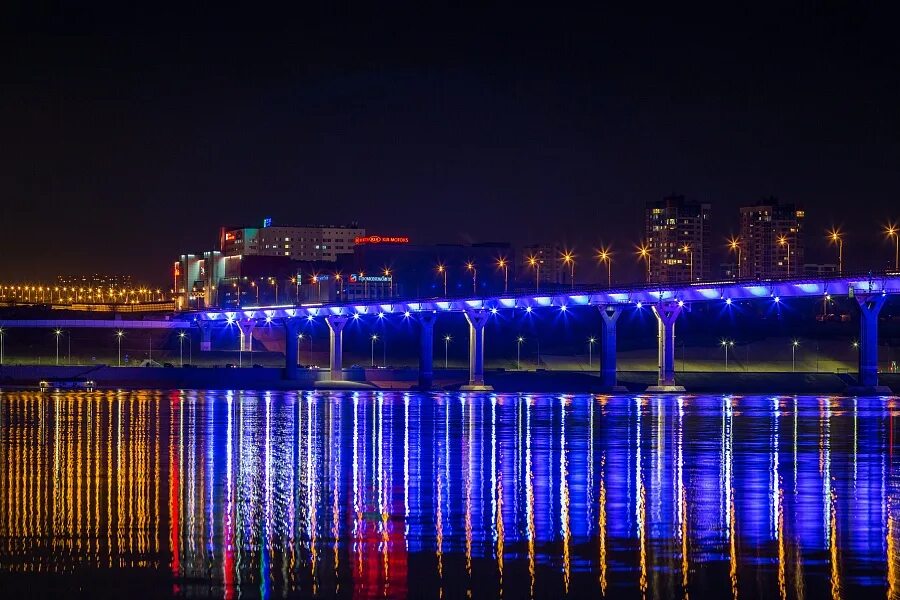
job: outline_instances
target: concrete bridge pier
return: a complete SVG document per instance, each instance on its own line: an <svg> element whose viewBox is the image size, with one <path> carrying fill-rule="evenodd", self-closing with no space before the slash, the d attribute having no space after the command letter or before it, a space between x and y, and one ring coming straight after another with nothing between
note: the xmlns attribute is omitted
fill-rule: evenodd
<svg viewBox="0 0 900 600"><path fill-rule="evenodd" d="M252 334L256 324L256 320L251 319L243 321L237 319L235 322L240 332L239 341L241 351L246 352L252 352Z"/></svg>
<svg viewBox="0 0 900 600"><path fill-rule="evenodd" d="M491 386L485 385L484 378L484 328L490 315L489 311L484 310L466 309L465 316L470 326L469 345L469 383L459 388L464 391L478 391L493 390Z"/></svg>
<svg viewBox="0 0 900 600"><path fill-rule="evenodd" d="M343 381L342 358L342 336L343 330L349 318L343 315L328 315L325 319L330 331L330 377L331 381Z"/></svg>
<svg viewBox="0 0 900 600"><path fill-rule="evenodd" d="M864 294L857 292L856 297L860 311L860 324L857 386L851 386L848 391L859 394L891 394L890 388L879 385L878 370L878 320L880 311L888 297L882 293Z"/></svg>
<svg viewBox="0 0 900 600"><path fill-rule="evenodd" d="M299 359L297 339L300 332L301 322L300 318L288 318L283 321L285 332L285 379L294 380L298 378L299 371L298 366Z"/></svg>
<svg viewBox="0 0 900 600"><path fill-rule="evenodd" d="M431 311L418 314L418 320L420 327L420 345L419 368L419 390L428 390L432 388L433 384L433 354L434 326L437 316L437 312Z"/></svg>
<svg viewBox="0 0 900 600"><path fill-rule="evenodd" d="M657 385L648 387L647 392L681 392L686 391L684 387L676 384L675 377L675 337L674 330L676 321L682 310L682 305L676 302L662 302L652 307L658 322L658 364L659 372Z"/></svg>
<svg viewBox="0 0 900 600"><path fill-rule="evenodd" d="M211 338L212 324L208 321L197 321L197 324L200 331L200 351L202 352L211 351Z"/></svg>
<svg viewBox="0 0 900 600"><path fill-rule="evenodd" d="M617 364L616 360L617 332L616 327L617 321L622 311L622 307L614 305L598 306L602 319L600 343L600 371L603 390L611 392L627 392L627 388L617 385Z"/></svg>

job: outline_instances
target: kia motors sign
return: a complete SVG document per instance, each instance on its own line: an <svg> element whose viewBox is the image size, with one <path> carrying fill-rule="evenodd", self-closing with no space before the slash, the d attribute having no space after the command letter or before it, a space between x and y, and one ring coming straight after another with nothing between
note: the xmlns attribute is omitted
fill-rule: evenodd
<svg viewBox="0 0 900 600"><path fill-rule="evenodd" d="M358 245L367 244L407 244L410 240L408 236L394 236L390 237L384 236L373 235L369 236L358 236L354 239L354 243Z"/></svg>

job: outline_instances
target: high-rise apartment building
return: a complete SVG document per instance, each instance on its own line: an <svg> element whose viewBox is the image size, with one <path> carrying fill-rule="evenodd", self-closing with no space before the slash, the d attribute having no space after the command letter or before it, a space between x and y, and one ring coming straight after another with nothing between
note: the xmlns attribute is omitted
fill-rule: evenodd
<svg viewBox="0 0 900 600"><path fill-rule="evenodd" d="M305 226L291 226L273 225L270 219L264 219L262 227L221 228L220 237L220 249L225 256L259 255L264 256L286 256L293 260L335 262L339 255L353 254L356 239L365 237L365 230L354 223L348 225L334 226L311 225Z"/></svg>
<svg viewBox="0 0 900 600"><path fill-rule="evenodd" d="M772 278L798 276L802 274L805 246L803 236L803 224L806 212L791 203L780 203L774 196L752 205L740 208L741 224L739 242L741 246L741 263L739 267L740 276L746 278Z"/></svg>
<svg viewBox="0 0 900 600"><path fill-rule="evenodd" d="M646 206L645 233L645 246L649 252L649 281L663 283L697 281L709 279L710 273L710 244L711 240L710 219L710 204L686 200L684 196L673 195L658 201L648 202Z"/></svg>

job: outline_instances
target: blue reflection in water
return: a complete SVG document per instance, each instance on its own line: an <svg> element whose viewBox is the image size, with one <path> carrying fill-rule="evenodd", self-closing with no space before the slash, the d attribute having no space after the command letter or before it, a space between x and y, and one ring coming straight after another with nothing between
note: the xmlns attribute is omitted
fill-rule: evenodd
<svg viewBox="0 0 900 600"><path fill-rule="evenodd" d="M0 397L0 578L5 590L66 591L74 584L101 592L130 589L155 595L251 596L460 597L657 596L804 597L899 596L897 470L894 457L895 398L676 396L574 396L482 394L212 392L212 391L44 394L5 391Z"/></svg>

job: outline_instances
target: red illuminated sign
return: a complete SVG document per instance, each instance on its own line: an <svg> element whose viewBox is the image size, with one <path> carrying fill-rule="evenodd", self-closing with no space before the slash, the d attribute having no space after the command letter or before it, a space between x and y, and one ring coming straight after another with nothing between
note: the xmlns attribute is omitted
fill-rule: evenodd
<svg viewBox="0 0 900 600"><path fill-rule="evenodd" d="M389 237L373 235L371 236L359 236L354 239L354 243L358 245L365 244L381 244L385 243L394 244L407 244L411 240L406 236L397 236Z"/></svg>
<svg viewBox="0 0 900 600"><path fill-rule="evenodd" d="M226 233L225 235L225 239L226 241L230 241L235 239L235 234L233 233Z"/></svg>

